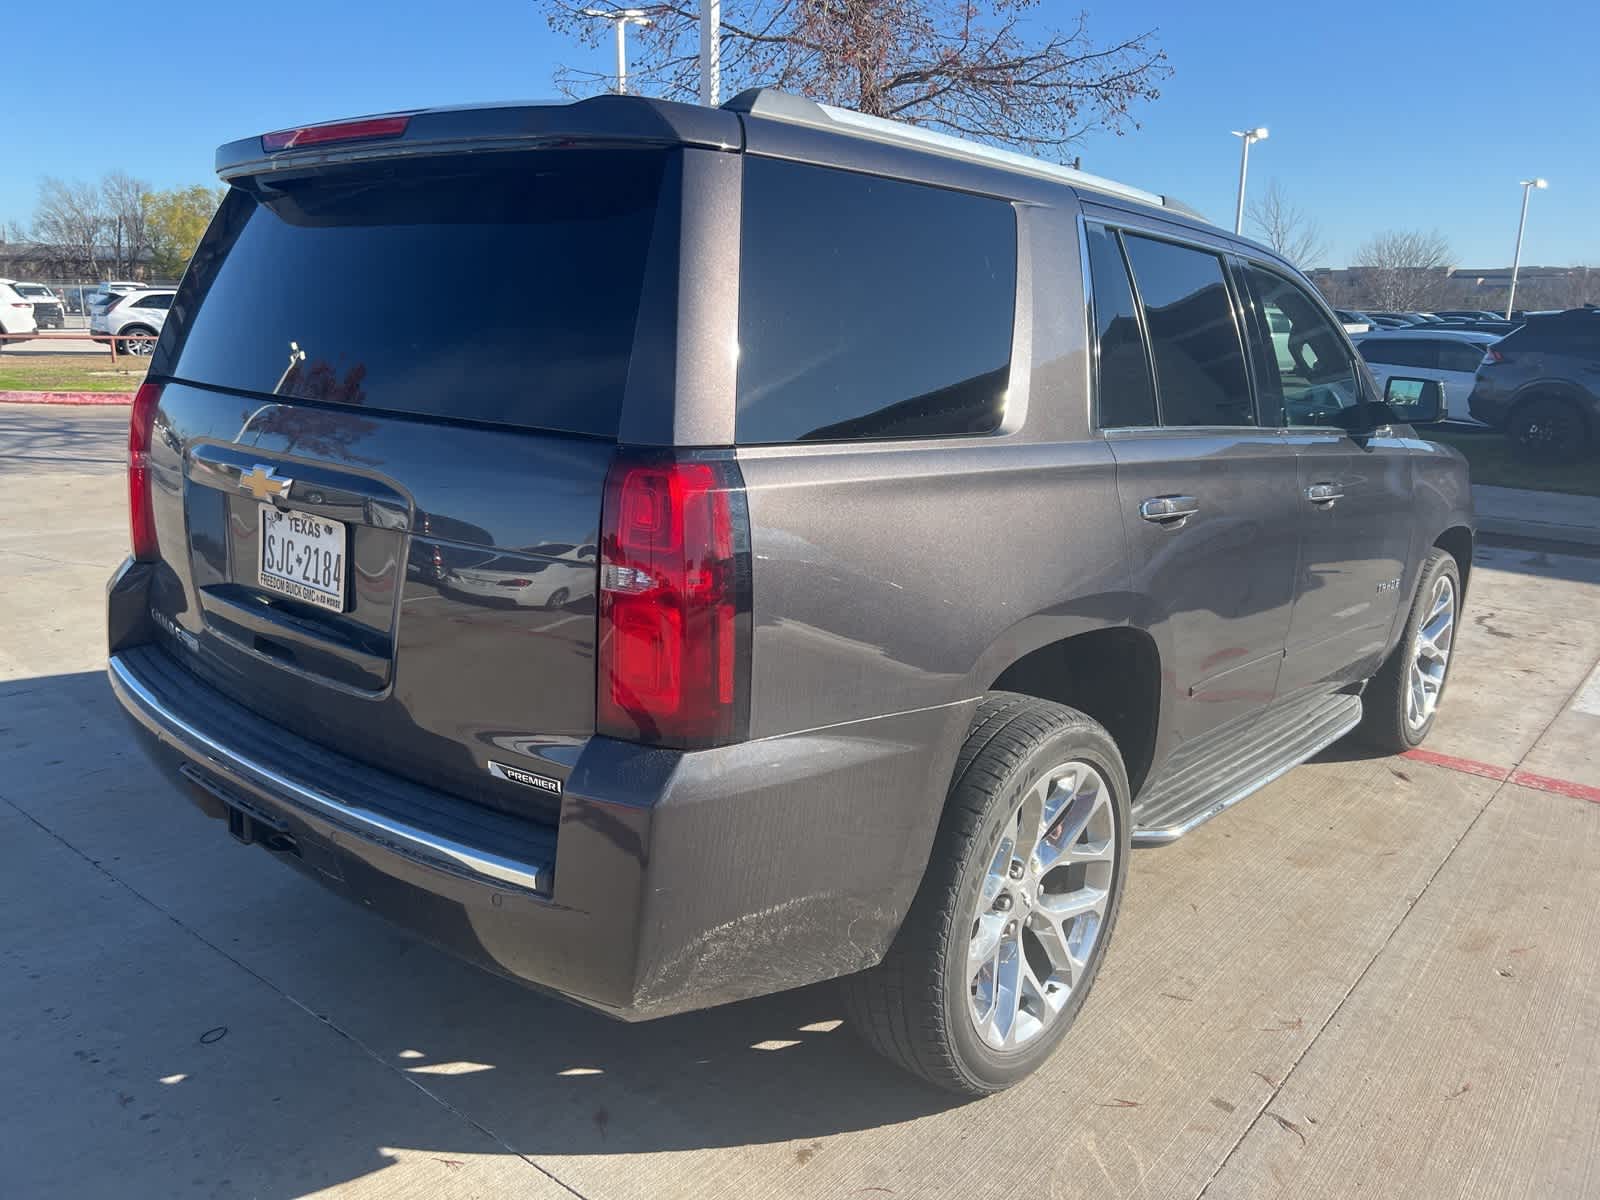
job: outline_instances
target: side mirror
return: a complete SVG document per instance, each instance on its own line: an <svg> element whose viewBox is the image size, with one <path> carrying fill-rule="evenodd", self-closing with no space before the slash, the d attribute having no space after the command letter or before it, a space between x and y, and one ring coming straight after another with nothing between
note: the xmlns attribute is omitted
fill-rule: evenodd
<svg viewBox="0 0 1600 1200"><path fill-rule="evenodd" d="M1414 425L1438 422L1444 414L1442 386L1439 382L1412 378L1390 377L1385 385L1384 404L1390 409L1395 422Z"/></svg>

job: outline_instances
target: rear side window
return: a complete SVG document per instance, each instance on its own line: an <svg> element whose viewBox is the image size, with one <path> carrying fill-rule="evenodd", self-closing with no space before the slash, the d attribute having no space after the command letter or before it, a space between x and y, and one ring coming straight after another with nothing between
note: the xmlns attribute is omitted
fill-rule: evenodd
<svg viewBox="0 0 1600 1200"><path fill-rule="evenodd" d="M1142 303L1152 351L1163 426L1242 426L1256 423L1243 349L1221 259L1214 253L1127 234L1124 243Z"/></svg>
<svg viewBox="0 0 1600 1200"><path fill-rule="evenodd" d="M992 432L1003 420L1009 372L1016 287L1016 214L1005 201L816 166L752 157L744 164L736 435L741 444L947 436Z"/></svg>
<svg viewBox="0 0 1600 1200"><path fill-rule="evenodd" d="M134 306L141 309L156 310L165 310L169 308L173 297L169 294L162 294L140 298Z"/></svg>
<svg viewBox="0 0 1600 1200"><path fill-rule="evenodd" d="M1439 367L1443 370L1470 373L1475 372L1483 360L1485 348L1483 344L1457 341L1440 342L1438 348Z"/></svg>
<svg viewBox="0 0 1600 1200"><path fill-rule="evenodd" d="M1093 310L1098 346L1098 422L1101 428L1145 427L1157 424L1153 387L1124 258L1115 233L1097 225L1087 230L1089 259L1093 290Z"/></svg>
<svg viewBox="0 0 1600 1200"><path fill-rule="evenodd" d="M660 152L572 150L365 167L273 182L258 195L233 190L199 249L174 313L187 328L172 374L197 383L399 411L615 437L665 160Z"/></svg>
<svg viewBox="0 0 1600 1200"><path fill-rule="evenodd" d="M1374 364L1428 368L1437 367L1438 358L1432 340L1421 338L1394 338L1390 339L1365 339L1358 348L1366 361Z"/></svg>

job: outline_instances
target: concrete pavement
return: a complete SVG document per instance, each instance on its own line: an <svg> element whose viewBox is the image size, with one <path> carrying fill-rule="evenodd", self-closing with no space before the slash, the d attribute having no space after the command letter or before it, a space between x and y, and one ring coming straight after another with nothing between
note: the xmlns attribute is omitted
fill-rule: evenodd
<svg viewBox="0 0 1600 1200"><path fill-rule="evenodd" d="M1336 747L1169 848L1136 854L1121 922L1096 991L1062 1051L1039 1075L1005 1095L965 1105L909 1082L859 1048L829 986L650 1024L626 1027L533 994L442 956L229 838L153 777L129 746L102 675L101 586L124 549L121 412L8 409L0 411L0 591L10 622L0 650L0 997L9 1019L0 1055L0 1126L9 1145L2 1191L19 1196L523 1196L643 1197L1332 1196L1580 1196L1600 1193L1600 995L1592 949L1600 932L1600 803L1473 773L1473 763L1600 787L1600 560L1495 547L1480 550L1441 724L1429 747L1454 765L1364 757Z"/></svg>

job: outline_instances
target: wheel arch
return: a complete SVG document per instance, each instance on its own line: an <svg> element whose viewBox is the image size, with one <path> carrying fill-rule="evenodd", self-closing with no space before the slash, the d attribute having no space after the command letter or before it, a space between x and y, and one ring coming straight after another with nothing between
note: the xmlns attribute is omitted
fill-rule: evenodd
<svg viewBox="0 0 1600 1200"><path fill-rule="evenodd" d="M1104 726L1122 755L1133 794L1137 795L1153 764L1160 722L1161 672L1159 647L1149 632L1126 624L1087 630L1045 642L1015 657L988 682L986 689L1016 692L1078 709Z"/></svg>
<svg viewBox="0 0 1600 1200"><path fill-rule="evenodd" d="M1472 566L1474 541L1474 533L1467 525L1454 525L1440 533L1433 543L1434 547L1450 553L1457 565L1461 582L1462 597L1465 598Z"/></svg>

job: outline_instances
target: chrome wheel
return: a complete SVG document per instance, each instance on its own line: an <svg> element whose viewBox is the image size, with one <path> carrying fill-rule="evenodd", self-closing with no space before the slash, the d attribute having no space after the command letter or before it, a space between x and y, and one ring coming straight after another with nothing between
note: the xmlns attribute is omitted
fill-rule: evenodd
<svg viewBox="0 0 1600 1200"><path fill-rule="evenodd" d="M1101 933L1112 892L1118 843L1113 795L1100 772L1083 761L1071 761L1048 771L1030 790L1004 829L979 893L967 958L970 1016L982 1040L994 1049L1012 1049L1026 1044L1047 1029L1083 977Z"/></svg>
<svg viewBox="0 0 1600 1200"><path fill-rule="evenodd" d="M1414 731L1425 727L1434 715L1445 679L1452 646L1456 607L1456 587L1448 575L1442 573L1434 584L1425 617L1416 635L1415 651L1409 672L1406 705L1407 723Z"/></svg>

